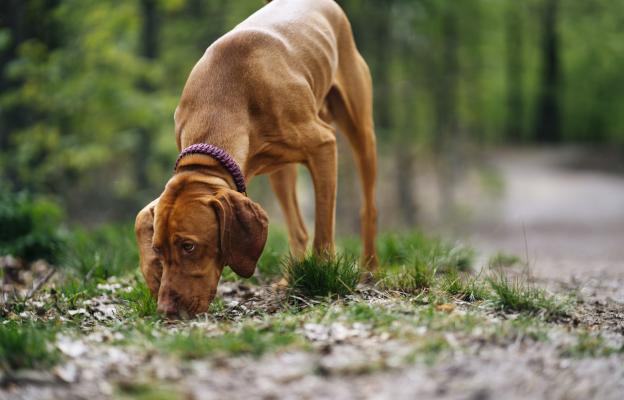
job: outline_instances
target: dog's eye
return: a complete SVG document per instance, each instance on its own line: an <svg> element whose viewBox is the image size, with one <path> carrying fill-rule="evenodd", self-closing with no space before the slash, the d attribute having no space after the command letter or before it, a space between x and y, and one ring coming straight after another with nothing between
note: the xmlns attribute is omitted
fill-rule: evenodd
<svg viewBox="0 0 624 400"><path fill-rule="evenodd" d="M194 251L196 246L195 243L191 242L183 242L182 244L182 248L185 253L190 253Z"/></svg>
<svg viewBox="0 0 624 400"><path fill-rule="evenodd" d="M152 249L154 252L155 253L159 255L161 254L161 249L158 247L153 246Z"/></svg>

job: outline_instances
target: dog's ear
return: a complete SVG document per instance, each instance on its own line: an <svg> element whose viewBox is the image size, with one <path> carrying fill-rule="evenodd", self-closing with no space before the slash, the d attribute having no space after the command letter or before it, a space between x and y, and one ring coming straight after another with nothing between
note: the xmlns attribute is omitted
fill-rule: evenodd
<svg viewBox="0 0 624 400"><path fill-rule="evenodd" d="M158 199L150 203L138 213L135 222L135 233L139 250L140 260L140 269L152 294L157 298L163 268L158 256L153 249L152 242L154 231L154 212Z"/></svg>
<svg viewBox="0 0 624 400"><path fill-rule="evenodd" d="M257 262L265 246L268 230L268 218L266 212L258 205L245 196L233 190L222 190L215 195L215 200L212 204L219 220L220 238L220 243L224 264L229 266L232 270L240 276L247 278L251 277L255 270Z"/></svg>

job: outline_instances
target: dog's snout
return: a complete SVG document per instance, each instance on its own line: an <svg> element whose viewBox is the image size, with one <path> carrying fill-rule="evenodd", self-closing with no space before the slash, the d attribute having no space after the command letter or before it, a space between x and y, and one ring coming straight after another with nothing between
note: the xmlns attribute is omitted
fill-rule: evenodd
<svg viewBox="0 0 624 400"><path fill-rule="evenodd" d="M176 316L179 312L178 306L176 300L177 295L169 290L162 290L158 297L157 310L158 312L167 316Z"/></svg>
<svg viewBox="0 0 624 400"><path fill-rule="evenodd" d="M178 314L178 310L176 306L171 302L160 302L159 300L157 310L158 312L167 316L175 316Z"/></svg>

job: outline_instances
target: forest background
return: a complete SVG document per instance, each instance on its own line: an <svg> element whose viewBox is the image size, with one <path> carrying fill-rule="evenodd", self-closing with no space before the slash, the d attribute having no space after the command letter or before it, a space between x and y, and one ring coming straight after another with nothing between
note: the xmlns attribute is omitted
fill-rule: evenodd
<svg viewBox="0 0 624 400"><path fill-rule="evenodd" d="M505 186L488 162L490 153L502 147L577 145L592 146L598 154L607 152L622 160L624 146L624 2L613 0L339 0L350 19L358 46L371 68L375 92L375 117L380 157L380 221L383 229L397 229L431 222L438 223L471 215L461 185L479 187L476 204L484 204ZM87 225L130 220L142 206L159 194L171 173L176 154L172 115L189 71L211 43L264 4L259 0L7 0L0 2L0 192L25 192L57 202L71 221ZM338 223L339 233L357 233L358 186L347 146L341 145ZM252 196L274 211L273 198L263 181L251 185ZM303 180L299 189L307 218L313 214L309 181Z"/></svg>

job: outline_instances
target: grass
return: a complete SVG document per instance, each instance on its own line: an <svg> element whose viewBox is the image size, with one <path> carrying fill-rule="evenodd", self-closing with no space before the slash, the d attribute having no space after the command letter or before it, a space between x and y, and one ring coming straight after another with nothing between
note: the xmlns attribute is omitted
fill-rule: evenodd
<svg viewBox="0 0 624 400"><path fill-rule="evenodd" d="M401 235L393 234L386 234L380 235L377 243L378 255L382 265L402 265L408 263L419 262L427 265L439 272L446 272L450 270L465 271L470 271L474 258L474 251L468 247L456 245L442 240L438 238L431 238L426 236L419 232L414 232Z"/></svg>
<svg viewBox="0 0 624 400"><path fill-rule="evenodd" d="M314 254L310 254L301 259L290 257L283 263L284 276L286 276L290 289L307 297L345 296L353 293L360 279L360 271L356 259L349 255L321 256Z"/></svg>
<svg viewBox="0 0 624 400"><path fill-rule="evenodd" d="M421 292L432 287L435 281L436 271L427 264L418 259L413 261L411 265L406 265L395 268L382 269L378 276L378 286L384 290L393 290L408 294L412 294Z"/></svg>
<svg viewBox="0 0 624 400"><path fill-rule="evenodd" d="M171 336L164 339L163 348L172 353L176 354L184 359L194 359L222 355L250 355L257 358L270 350L274 350L290 346L297 342L298 337L291 331L282 332L279 328L273 327L262 329L252 326L245 326L238 332L227 332L219 336L207 336L206 331L196 328L184 333Z"/></svg>
<svg viewBox="0 0 624 400"><path fill-rule="evenodd" d="M51 344L55 335L55 330L48 326L30 322L23 323L21 324L13 321L9 321L0 325L0 364L5 370L32 369L40 369L47 368L55 364L59 358L59 353Z"/></svg>
<svg viewBox="0 0 624 400"><path fill-rule="evenodd" d="M173 387L169 387L161 385L160 382L155 382L143 383L131 381L125 381L118 383L115 398L121 400L159 400L184 399L190 397L180 392Z"/></svg>
<svg viewBox="0 0 624 400"><path fill-rule="evenodd" d="M590 332L581 332L577 338L577 343L562 351L562 356L572 358L587 358L606 357L613 354L620 354L624 353L624 343L618 347L609 345L602 336L589 333Z"/></svg>
<svg viewBox="0 0 624 400"><path fill-rule="evenodd" d="M461 275L453 270L444 276L441 283L441 289L456 299L471 302L485 300L489 297L490 293L485 285L481 280L479 276L472 276L465 274Z"/></svg>
<svg viewBox="0 0 624 400"><path fill-rule="evenodd" d="M121 276L135 270L138 265L138 252L134 236L133 229L130 225L107 225L90 232L79 230L75 231L69 240L68 250L63 259L62 265L66 267L69 273L87 282L101 282L113 276Z"/></svg>
<svg viewBox="0 0 624 400"><path fill-rule="evenodd" d="M518 256L499 251L491 257L488 261L488 266L491 268L504 268L511 267L520 263L521 259Z"/></svg>
<svg viewBox="0 0 624 400"><path fill-rule="evenodd" d="M552 296L547 295L543 289L535 287L528 283L526 279L519 277L512 278L500 272L492 274L487 280L494 293L492 299L495 305L504 311L519 312L533 314L542 314L548 317L553 317L565 315L565 305Z"/></svg>
<svg viewBox="0 0 624 400"><path fill-rule="evenodd" d="M131 292L121 292L120 297L128 302L128 305L131 311L131 315L134 315L138 317L154 317L158 315L157 310L157 300L152 296L150 291L143 279L139 278L133 286Z"/></svg>
<svg viewBox="0 0 624 400"><path fill-rule="evenodd" d="M260 276L265 280L269 280L281 277L282 271L281 267L283 259L289 252L289 247L287 235L285 231L280 229L270 227L266 245L261 257L258 262L257 268Z"/></svg>
<svg viewBox="0 0 624 400"><path fill-rule="evenodd" d="M429 335L419 338L416 342L414 348L406 358L404 362L413 363L420 361L429 366L433 365L445 351L450 350L450 345L443 335L436 333L438 334Z"/></svg>
<svg viewBox="0 0 624 400"><path fill-rule="evenodd" d="M243 355L254 357L291 347L306 348L306 341L298 334L307 322L325 325L337 322L349 327L357 323L365 325L374 333L405 341L411 360L432 363L444 352L457 350L447 339L447 333L461 338L474 337L507 343L511 340L548 340L547 319L565 313L565 306L542 290L529 285L525 279L509 278L499 267L486 277L470 274L473 250L416 233L404 235L382 235L378 243L382 265L378 274L377 289L407 294L401 297L388 292L380 296L378 305L358 296L344 297L354 293L361 273L357 263L359 242L347 242L337 257L309 255L302 259L287 258L287 240L283 231L271 231L265 252L258 264L258 276L251 284L265 284L284 273L293 292L309 298L343 297L337 301L316 302L303 310L288 302L267 316L262 309L249 312L228 307L223 299L215 299L204 322L210 329L194 326L195 322L170 325L161 321L156 312L156 303L139 273L133 232L124 226L105 228L73 235L74 248L69 256L59 289L52 297L56 305L45 318L55 314L67 318L62 324L63 329L79 329L75 321L86 322L81 314L68 318L67 310L86 306L81 301L105 294L122 300L118 321L101 323L122 334L112 345L145 346L176 355L182 360ZM28 368L44 368L53 364L58 357L58 351L49 346L56 330L24 320L20 323L10 322L2 325L0 331L0 366L5 369ZM580 337L578 344L565 350L569 357L599 356L619 351L592 337ZM521 313L514 319L494 324L478 310L493 306L505 312ZM131 291L118 290L111 294L98 289L97 285L104 282L131 282ZM152 395L140 386L121 389L124 396L148 398ZM500 266L512 263L513 257L499 254L490 264ZM11 312L17 315L23 310L32 311L29 305L15 302ZM487 301L477 306L456 301L469 302Z"/></svg>

